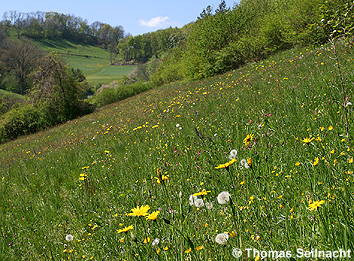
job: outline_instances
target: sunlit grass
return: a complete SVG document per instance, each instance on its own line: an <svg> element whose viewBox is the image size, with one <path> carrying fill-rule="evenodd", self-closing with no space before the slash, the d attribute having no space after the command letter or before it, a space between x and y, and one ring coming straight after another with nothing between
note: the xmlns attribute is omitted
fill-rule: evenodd
<svg viewBox="0 0 354 261"><path fill-rule="evenodd" d="M1 225L0 260L28 259L33 260L65 259L122 260L232 260L232 249L250 247L264 250L279 249L316 248L326 250L353 249L352 187L353 183L353 152L351 121L346 121L344 115L352 119L352 107L343 105L343 95L353 97L351 66L352 48L337 46L338 57L334 56L331 45L316 49L301 49L284 52L264 61L248 65L236 71L202 81L170 84L105 107L94 113L41 133L23 138L0 146L0 219ZM133 208L149 205L148 214L159 211L155 220L147 220L145 216L128 216ZM198 207L190 205L190 195L198 193ZM228 154L234 149L238 151L237 156ZM66 241L67 235L73 235L73 241ZM227 200L226 192L230 193L231 199ZM349 123L349 137L346 132Z"/></svg>

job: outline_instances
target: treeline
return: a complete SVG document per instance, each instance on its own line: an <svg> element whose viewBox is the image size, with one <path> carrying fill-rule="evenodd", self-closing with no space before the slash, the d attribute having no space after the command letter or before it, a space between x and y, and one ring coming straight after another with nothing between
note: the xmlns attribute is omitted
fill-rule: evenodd
<svg viewBox="0 0 354 261"><path fill-rule="evenodd" d="M262 59L278 51L294 47L298 45L321 44L338 37L352 36L353 30L353 0L241 0L240 3L231 8L226 7L225 0L221 2L215 13L209 5L201 14L196 22L182 29L185 33L185 38L162 59L160 64L150 79L156 84L162 84L181 79L197 79L207 77L237 68L248 62Z"/></svg>
<svg viewBox="0 0 354 261"><path fill-rule="evenodd" d="M169 49L177 47L181 41L185 39L185 34L181 29L175 28L167 28L169 29L159 30L154 32L136 36L130 36L123 39L119 41L117 48L118 58L120 61L129 62L143 63L147 62L151 58L158 57Z"/></svg>
<svg viewBox="0 0 354 261"><path fill-rule="evenodd" d="M56 57L43 52L26 40L21 41L8 39L4 34L0 32L0 89L5 87L10 91L27 95L23 102L17 104L13 104L4 111L0 118L0 143L15 138L21 135L28 134L80 116L93 111L94 107L84 101L89 87L82 73L78 70L68 68ZM0 104L0 107L5 107Z"/></svg>
<svg viewBox="0 0 354 261"><path fill-rule="evenodd" d="M79 17L72 15L63 14L55 12L45 12L25 13L14 11L4 12L0 27L4 31L8 33L11 29L15 31L17 38L24 36L37 40L48 39L63 39L96 45L102 45L106 48L115 48L118 43L124 36L124 30L122 26L112 26L108 24L100 22L95 22L89 25L87 21Z"/></svg>

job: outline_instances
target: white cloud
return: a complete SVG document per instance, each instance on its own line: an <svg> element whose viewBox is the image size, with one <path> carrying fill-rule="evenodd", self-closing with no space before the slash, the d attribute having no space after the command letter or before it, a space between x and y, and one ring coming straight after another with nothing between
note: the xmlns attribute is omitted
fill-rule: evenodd
<svg viewBox="0 0 354 261"><path fill-rule="evenodd" d="M148 27L156 27L164 25L166 25L169 20L169 17L165 16L159 16L157 17L151 18L150 20L146 20L148 21L142 19L139 21L140 25Z"/></svg>

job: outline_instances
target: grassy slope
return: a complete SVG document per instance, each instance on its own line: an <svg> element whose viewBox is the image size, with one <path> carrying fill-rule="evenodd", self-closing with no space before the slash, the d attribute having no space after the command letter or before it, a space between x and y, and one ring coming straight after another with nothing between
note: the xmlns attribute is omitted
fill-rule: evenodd
<svg viewBox="0 0 354 261"><path fill-rule="evenodd" d="M233 247L255 247L263 250L276 249L315 248L322 249L353 248L353 216L351 186L353 181L352 170L352 143L345 134L341 87L350 92L352 52L347 48L339 50L341 74L335 62L332 50L321 48L316 50L292 50L258 63L251 64L234 72L197 82L171 84L105 107L99 111L36 135L28 136L0 146L0 220L1 224L0 259L15 260L22 258L33 260L43 260L85 256L100 260L106 259L133 260L135 256L156 258L158 248L169 247L167 251L160 249L163 259L178 260L192 255L194 260L214 260L230 260ZM161 208L158 223L148 222L142 218L125 216L134 206L148 204L154 210ZM197 209L188 205L188 196L203 189L212 191L204 199L215 204L213 210ZM217 205L216 196L222 191L230 191L236 210L236 216L229 207ZM239 150L237 162L227 170L214 170L215 165L226 162L230 149ZM230 239L224 248L213 241L218 232L237 231L237 236ZM133 231L135 240L128 234L117 234L120 224L136 226ZM206 248L186 255L183 251L193 246L181 236L177 229L193 242L194 247L202 245ZM252 169L242 169L237 166L241 158L253 158ZM326 200L316 212L308 210L309 200ZM141 243L146 236L161 238L160 246ZM162 185L156 183L157 172L169 176L169 181ZM245 147L243 140L250 132L255 136L251 147ZM319 138L307 145L300 140L306 137ZM65 242L65 234L74 234L74 242ZM84 182L78 179L83 172L86 176ZM320 162L316 165L312 164L318 156ZM162 221L162 217L169 220L171 225ZM179 123L183 129L175 128ZM125 243L118 242L124 238Z"/></svg>
<svg viewBox="0 0 354 261"><path fill-rule="evenodd" d="M19 94L14 93L1 89L0 90L0 97L9 98L19 100L23 100L25 99L24 96L23 96Z"/></svg>
<svg viewBox="0 0 354 261"><path fill-rule="evenodd" d="M135 65L129 66L112 66L109 62L109 53L105 50L101 48L89 45L84 45L75 43L65 40L46 40L44 41L34 42L41 48L49 52L59 53L68 64L72 67L81 69L86 76L88 81L93 84L103 83L103 84L112 82L119 79L123 76L128 74L135 69Z"/></svg>

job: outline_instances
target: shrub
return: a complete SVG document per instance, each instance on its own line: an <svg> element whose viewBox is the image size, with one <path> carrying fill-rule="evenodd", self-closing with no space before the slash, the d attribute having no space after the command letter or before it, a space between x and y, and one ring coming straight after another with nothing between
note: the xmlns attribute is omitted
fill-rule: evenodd
<svg viewBox="0 0 354 261"><path fill-rule="evenodd" d="M0 143L12 139L16 138L19 136L28 134L33 133L37 131L46 127L46 123L44 119L44 116L41 110L31 105L23 105L23 106L13 109L3 115L0 119Z"/></svg>
<svg viewBox="0 0 354 261"><path fill-rule="evenodd" d="M90 101L93 104L99 107L119 101L138 94L148 90L152 88L153 86L151 83L147 82L140 82L136 83L132 83L134 84L120 86L116 88L107 88L103 90L91 98Z"/></svg>

